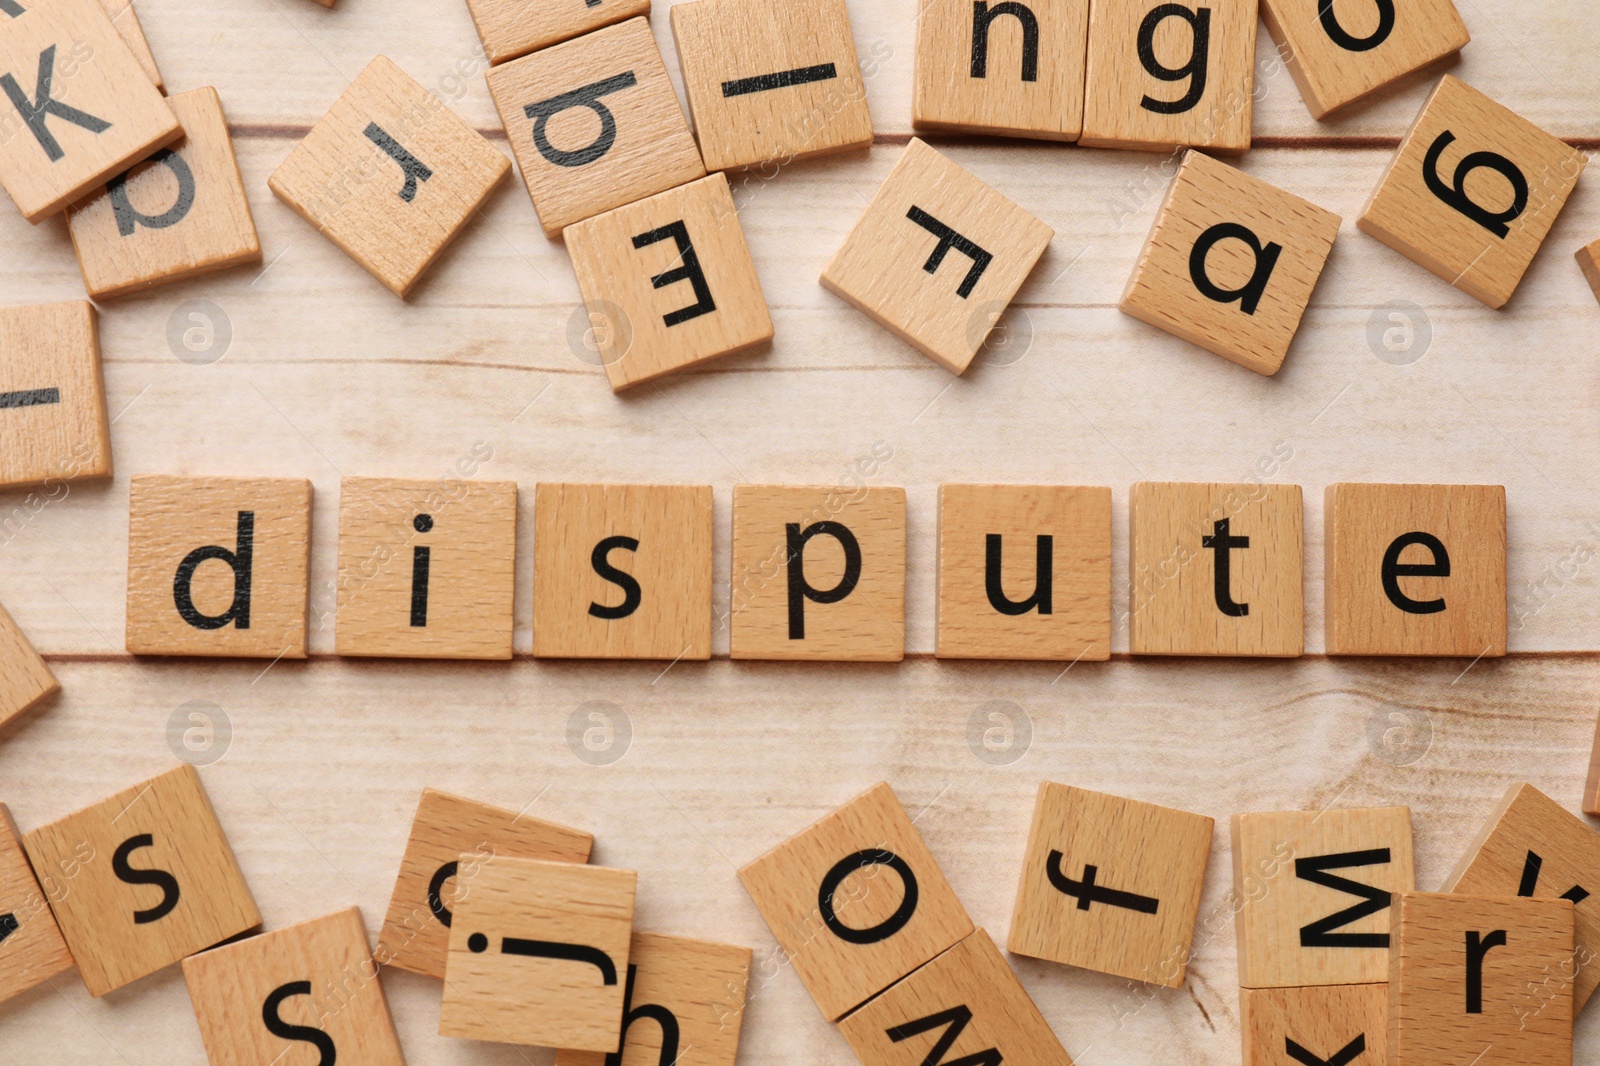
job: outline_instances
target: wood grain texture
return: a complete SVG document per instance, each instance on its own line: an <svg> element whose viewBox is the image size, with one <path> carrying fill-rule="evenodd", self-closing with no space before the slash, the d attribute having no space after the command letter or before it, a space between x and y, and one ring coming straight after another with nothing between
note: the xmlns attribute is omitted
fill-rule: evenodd
<svg viewBox="0 0 1600 1066"><path fill-rule="evenodd" d="M10 724L58 692L60 687L49 666L32 645L3 606L0 606L0 729Z"/></svg>
<svg viewBox="0 0 1600 1066"><path fill-rule="evenodd" d="M32 499L60 498L65 482L81 479L104 479L113 471L96 308L85 301L0 308L0 395L6 397L0 416L6 431L0 438L0 486L41 485L42 495Z"/></svg>
<svg viewBox="0 0 1600 1066"><path fill-rule="evenodd" d="M467 0L467 6L482 43L484 56L494 65L629 18L649 15L651 0L605 0L592 4L582 0L564 0L557 4L542 3L535 0Z"/></svg>
<svg viewBox="0 0 1600 1066"><path fill-rule="evenodd" d="M158 90L164 91L165 87L158 67L133 5L133 0L100 0L102 7L125 42Z"/></svg>
<svg viewBox="0 0 1600 1066"><path fill-rule="evenodd" d="M0 941L0 1004L70 970L74 964L46 898L25 853L17 827L7 806L0 803L0 929L5 935Z"/></svg>
<svg viewBox="0 0 1600 1066"><path fill-rule="evenodd" d="M1290 1066L1307 1061L1293 1052L1296 1046L1316 1061L1344 1063L1348 1066L1386 1066L1388 989L1386 984L1368 984L1292 988L1240 989L1243 1066Z"/></svg>

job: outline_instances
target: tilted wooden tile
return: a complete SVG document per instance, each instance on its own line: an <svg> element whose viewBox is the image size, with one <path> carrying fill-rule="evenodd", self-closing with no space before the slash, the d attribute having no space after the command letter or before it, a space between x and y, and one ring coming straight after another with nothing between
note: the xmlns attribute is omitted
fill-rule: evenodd
<svg viewBox="0 0 1600 1066"><path fill-rule="evenodd" d="M1130 489L1130 647L1133 654L1294 657L1303 653L1303 557L1301 488L1296 485L1168 483L1136 482Z"/></svg>
<svg viewBox="0 0 1600 1066"><path fill-rule="evenodd" d="M994 134L1063 141L1077 140L1082 125L1089 0L1030 0L1028 4L961 0L927 0L918 12L912 120L916 129Z"/></svg>
<svg viewBox="0 0 1600 1066"><path fill-rule="evenodd" d="M465 896L458 898L451 930L439 1035L609 1053L619 1048L637 874L631 871L496 856L480 862ZM463 854L463 866L476 857Z"/></svg>
<svg viewBox="0 0 1600 1066"><path fill-rule="evenodd" d="M1503 486L1346 484L1328 485L1325 494L1325 638L1328 655L1406 655L1478 657L1507 654L1506 499Z"/></svg>
<svg viewBox="0 0 1600 1066"><path fill-rule="evenodd" d="M1600 980L1600 898L1589 898L1600 891L1600 834L1533 786L1525 783L1511 786L1441 887L1442 892L1478 896L1510 896L1569 899L1575 904L1575 950L1571 963L1558 974L1573 984L1573 1013L1581 1012Z"/></svg>
<svg viewBox="0 0 1600 1066"><path fill-rule="evenodd" d="M972 933L974 926L892 789L882 782L740 869L739 877L806 988L828 1020L836 1020Z"/></svg>
<svg viewBox="0 0 1600 1066"><path fill-rule="evenodd" d="M896 487L828 488L741 485L734 488L731 611L731 658L844 661L901 661L904 656L906 501L904 489Z"/></svg>
<svg viewBox="0 0 1600 1066"><path fill-rule="evenodd" d="M819 280L823 286L953 373L963 374L1055 234L1052 228L920 140L914 137Z"/></svg>
<svg viewBox="0 0 1600 1066"><path fill-rule="evenodd" d="M490 64L497 64L635 16L648 16L651 0L561 0L557 3L544 3L537 0L467 0L467 5L484 47L484 53Z"/></svg>
<svg viewBox="0 0 1600 1066"><path fill-rule="evenodd" d="M100 0L101 5L121 37L158 90L164 89L162 76L134 8L132 0Z"/></svg>
<svg viewBox="0 0 1600 1066"><path fill-rule="evenodd" d="M271 191L394 293L403 298L509 173L510 163L500 151L388 58L380 55L370 63L269 178Z"/></svg>
<svg viewBox="0 0 1600 1066"><path fill-rule="evenodd" d="M706 171L646 18L632 18L491 69L485 77L540 222L549 238L559 237L567 225L706 176Z"/></svg>
<svg viewBox="0 0 1600 1066"><path fill-rule="evenodd" d="M35 649L4 607L0 605L0 729L19 718L44 700L60 691L60 685L47 664Z"/></svg>
<svg viewBox="0 0 1600 1066"><path fill-rule="evenodd" d="M1584 790L1582 809L1585 814L1600 815L1600 722L1597 722L1596 732L1592 746L1589 770Z"/></svg>
<svg viewBox="0 0 1600 1066"><path fill-rule="evenodd" d="M181 136L178 120L108 16L100 0L19 0L0 9L0 83L5 99L0 105L10 135L0 144L0 183L29 223L52 216L117 173Z"/></svg>
<svg viewBox="0 0 1600 1066"><path fill-rule="evenodd" d="M719 173L569 226L564 237L597 341L596 348L614 392L705 361L755 346L773 338L773 326L725 176Z"/></svg>
<svg viewBox="0 0 1600 1066"><path fill-rule="evenodd" d="M839 1028L864 1066L925 1066L930 1062L1000 1063L1004 1061L1040 1066L1072 1066L1072 1060L986 931L981 928L842 1020Z"/></svg>
<svg viewBox="0 0 1600 1066"><path fill-rule="evenodd" d="M1551 976L1570 971L1574 945L1574 907L1568 899L1531 899L1435 894L1407 894L1396 899L1389 987L1389 1066L1449 1066L1471 1062L1475 1066L1565 1066L1572 1062L1572 984Z"/></svg>
<svg viewBox="0 0 1600 1066"><path fill-rule="evenodd" d="M1249 989L1382 983L1388 974L1392 898L1415 889L1415 880L1410 809L1403 807L1240 813L1232 818L1235 907L1240 985Z"/></svg>
<svg viewBox="0 0 1600 1066"><path fill-rule="evenodd" d="M1508 303L1585 167L1587 156L1454 77L1446 74L1423 107L1357 221L1357 227L1494 309Z"/></svg>
<svg viewBox="0 0 1600 1066"><path fill-rule="evenodd" d="M188 957L181 966L211 1066L256 1066L305 1060L315 1051L323 1063L348 1062L371 1066L404 1066L404 1060L359 909L354 907Z"/></svg>
<svg viewBox="0 0 1600 1066"><path fill-rule="evenodd" d="M706 167L713 171L771 162L780 163L867 147L873 140L872 123L845 0L697 0L671 6L670 18L692 120Z"/></svg>
<svg viewBox="0 0 1600 1066"><path fill-rule="evenodd" d="M1597 240L1577 250L1576 259L1597 299L1600 299L1600 240Z"/></svg>
<svg viewBox="0 0 1600 1066"><path fill-rule="evenodd" d="M937 619L937 655L941 658L1107 660L1111 650L1111 489L1103 487L947 484L940 487Z"/></svg>
<svg viewBox="0 0 1600 1066"><path fill-rule="evenodd" d="M1079 142L1085 146L1148 150L1188 146L1240 153L1250 147L1258 0L1184 0L1179 4L1148 0L1093 0L1090 11L1083 129Z"/></svg>
<svg viewBox="0 0 1600 1066"><path fill-rule="evenodd" d="M49 904L24 851L16 825L7 807L0 803L0 1004L73 968L73 962Z"/></svg>
<svg viewBox="0 0 1600 1066"><path fill-rule="evenodd" d="M711 653L713 534L713 499L711 486L570 484L540 483L535 488L533 651L537 657L708 660Z"/></svg>
<svg viewBox="0 0 1600 1066"><path fill-rule="evenodd" d="M469 659L510 659L512 652L517 483L474 479L414 480L348 477L341 480L336 644L339 655Z"/></svg>
<svg viewBox="0 0 1600 1066"><path fill-rule="evenodd" d="M109 477L113 471L96 313L91 303L71 302L0 308L0 487Z"/></svg>
<svg viewBox="0 0 1600 1066"><path fill-rule="evenodd" d="M1011 952L1169 987L1179 987L1185 979L1199 902L1214 829L1212 818L1047 781L1040 784L1024 858L1007 946Z"/></svg>
<svg viewBox="0 0 1600 1066"><path fill-rule="evenodd" d="M1463 48L1471 38L1452 0L1415 0L1398 6L1389 0L1370 5L1313 4L1289 0L1260 0L1262 16L1313 117L1320 118Z"/></svg>
<svg viewBox="0 0 1600 1066"><path fill-rule="evenodd" d="M311 483L305 479L148 476L133 477L130 483L128 584L125 643L133 654L305 658L311 499Z"/></svg>
<svg viewBox="0 0 1600 1066"><path fill-rule="evenodd" d="M625 992L620 1059L592 1051L557 1050L556 1066L637 1066L735 1066L752 953L748 948L646 932L635 932L632 937Z"/></svg>
<svg viewBox="0 0 1600 1066"><path fill-rule="evenodd" d="M220 98L214 88L201 88L168 99L184 130L183 139L113 179L107 186L74 205L69 212L69 230L89 295L106 298L261 260L261 248L234 153Z"/></svg>
<svg viewBox="0 0 1600 1066"><path fill-rule="evenodd" d="M1122 311L1256 372L1271 376L1281 368L1341 224L1337 215L1200 152L1189 151L1173 181L1119 305Z"/></svg>
<svg viewBox="0 0 1600 1066"><path fill-rule="evenodd" d="M583 864L588 861L594 838L589 833L425 787L416 812L380 936L379 963L438 978L444 977L453 905L471 889L470 877L484 864L500 857L532 859ZM462 855L472 854L475 860L466 867L469 877L460 877Z"/></svg>
<svg viewBox="0 0 1600 1066"><path fill-rule="evenodd" d="M1386 983L1267 989L1241 989L1243 1066L1386 1066L1388 989Z"/></svg>
<svg viewBox="0 0 1600 1066"><path fill-rule="evenodd" d="M262 920L196 770L185 764L27 834L23 841L34 868L49 892L52 881L61 885L60 893L50 892L55 915L89 993L98 997L259 925Z"/></svg>

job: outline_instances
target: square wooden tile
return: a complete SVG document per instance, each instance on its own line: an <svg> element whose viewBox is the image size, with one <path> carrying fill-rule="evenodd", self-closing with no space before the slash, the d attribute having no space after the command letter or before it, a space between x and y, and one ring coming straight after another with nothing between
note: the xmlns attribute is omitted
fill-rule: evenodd
<svg viewBox="0 0 1600 1066"><path fill-rule="evenodd" d="M485 77L539 219L548 237L556 239L568 225L705 176L706 171L646 18L632 18L491 69Z"/></svg>
<svg viewBox="0 0 1600 1066"><path fill-rule="evenodd" d="M1580 248L1576 253L1576 259L1587 281L1598 299L1600 299L1600 239Z"/></svg>
<svg viewBox="0 0 1600 1066"><path fill-rule="evenodd" d="M1481 657L1507 654L1506 499L1503 486L1346 484L1328 485L1325 495L1326 646L1330 655L1397 655Z"/></svg>
<svg viewBox="0 0 1600 1066"><path fill-rule="evenodd" d="M134 477L130 483L128 584L125 643L133 654L305 658L311 499L311 483L306 479L149 476Z"/></svg>
<svg viewBox="0 0 1600 1066"><path fill-rule="evenodd" d="M387 57L378 56L369 64L268 179L272 192L394 293L403 299L509 172L510 164L502 153Z"/></svg>
<svg viewBox="0 0 1600 1066"><path fill-rule="evenodd" d="M1390 904L1396 895L1416 890L1410 810L1405 807L1242 813L1232 818L1234 891L1242 903L1235 909L1240 985L1249 989L1380 983L1387 977L1391 934Z"/></svg>
<svg viewBox="0 0 1600 1066"><path fill-rule="evenodd" d="M1320 118L1463 48L1471 38L1452 0L1415 0L1398 6L1389 0L1368 5L1309 4L1295 0L1260 0L1262 16L1313 117Z"/></svg>
<svg viewBox="0 0 1600 1066"><path fill-rule="evenodd" d="M34 868L48 888L53 881L63 886L51 896L54 913L89 993L98 997L259 925L262 920L196 770L185 764L25 835L24 844Z"/></svg>
<svg viewBox="0 0 1600 1066"><path fill-rule="evenodd" d="M1090 12L1083 130L1078 142L1086 146L1156 151L1185 146L1240 153L1250 147L1258 0L1184 0L1179 4L1148 0L1093 0Z"/></svg>
<svg viewBox="0 0 1600 1066"><path fill-rule="evenodd" d="M164 90L164 81L134 8L132 0L100 0L101 5L117 31L153 84L159 90Z"/></svg>
<svg viewBox="0 0 1600 1066"><path fill-rule="evenodd" d="M1386 1066L1388 989L1386 983L1267 989L1241 989L1243 1066L1330 1066Z"/></svg>
<svg viewBox="0 0 1600 1066"><path fill-rule="evenodd" d="M1445 1066L1456 1062L1481 1066L1565 1066L1572 1061L1572 984L1551 979L1551 975L1570 971L1574 946L1574 909L1571 901L1410 893L1396 899L1389 990L1389 1066Z"/></svg>
<svg viewBox="0 0 1600 1066"><path fill-rule="evenodd" d="M939 658L1106 660L1110 656L1111 489L1103 487L947 484L940 487L937 621Z"/></svg>
<svg viewBox="0 0 1600 1066"><path fill-rule="evenodd" d="M95 308L85 301L0 308L0 489L52 481L109 478L112 472L110 440Z"/></svg>
<svg viewBox="0 0 1600 1066"><path fill-rule="evenodd" d="M261 249L218 94L210 87L172 96L168 102L184 129L183 139L113 179L109 184L69 210L69 230L88 293L95 298L108 298L261 260Z"/></svg>
<svg viewBox="0 0 1600 1066"><path fill-rule="evenodd" d="M1585 167L1586 156L1465 83L1446 74L1423 107L1356 223L1359 228L1494 309L1508 303Z"/></svg>
<svg viewBox="0 0 1600 1066"><path fill-rule="evenodd" d="M1027 4L957 0L927 0L918 11L913 100L913 126L918 129L1004 135L1062 141L1076 141L1082 126L1089 0L1032 0Z"/></svg>
<svg viewBox="0 0 1600 1066"><path fill-rule="evenodd" d="M823 286L953 373L964 373L1000 315L1004 312L1053 237L1055 231L1002 194L914 137L819 280Z"/></svg>
<svg viewBox="0 0 1600 1066"><path fill-rule="evenodd" d="M771 341L773 326L725 176L719 173L569 226L564 237L591 322L612 328L595 330L598 352L614 392L702 362Z"/></svg>
<svg viewBox="0 0 1600 1066"><path fill-rule="evenodd" d="M1136 483L1130 489L1130 644L1133 654L1292 657L1303 654L1303 558L1301 489L1297 485L1169 483Z"/></svg>
<svg viewBox="0 0 1600 1066"><path fill-rule="evenodd" d="M468 479L422 480L347 477L341 481L336 645L339 655L467 659L511 659L512 649L517 496L516 482Z"/></svg>
<svg viewBox="0 0 1600 1066"><path fill-rule="evenodd" d="M1200 152L1189 151L1173 181L1119 305L1122 311L1263 375L1274 375L1281 367L1330 252L1341 222L1337 215Z"/></svg>
<svg viewBox="0 0 1600 1066"><path fill-rule="evenodd" d="M23 849L19 832L8 808L0 803L0 1004L71 969L74 964L48 902Z"/></svg>
<svg viewBox="0 0 1600 1066"><path fill-rule="evenodd" d="M458 897L451 930L439 1035L608 1053L619 1049L637 875L632 871L497 856L480 864L465 897Z"/></svg>
<svg viewBox="0 0 1600 1066"><path fill-rule="evenodd" d="M707 660L711 655L713 535L713 499L711 486L570 484L540 483L535 490L533 650L537 657Z"/></svg>
<svg viewBox="0 0 1600 1066"><path fill-rule="evenodd" d="M925 1066L930 1062L1000 1063L1006 1061L1037 1066L1072 1066L1072 1060L985 930L981 928L842 1020L839 1028L864 1066Z"/></svg>
<svg viewBox="0 0 1600 1066"><path fill-rule="evenodd" d="M749 948L646 932L633 933L625 992L620 1054L615 1057L595 1052L557 1050L555 1066L604 1066L609 1059L613 1066L735 1066L752 953Z"/></svg>
<svg viewBox="0 0 1600 1066"><path fill-rule="evenodd" d="M904 656L904 623L906 516L905 490L894 486L851 489L742 485L734 488L731 611L731 658L844 661L901 661Z"/></svg>
<svg viewBox="0 0 1600 1066"><path fill-rule="evenodd" d="M741 868L739 877L806 988L828 1020L836 1020L968 936L975 928L891 787L881 783Z"/></svg>
<svg viewBox="0 0 1600 1066"><path fill-rule="evenodd" d="M60 686L49 667L6 610L0 605L0 730L60 690Z"/></svg>
<svg viewBox="0 0 1600 1066"><path fill-rule="evenodd" d="M1580 1012L1600 982L1600 897L1589 898L1600 892L1600 833L1528 783L1510 787L1440 889L1445 892L1477 896L1510 896L1570 899L1575 905L1575 955L1560 975L1573 984L1573 1011Z"/></svg>
<svg viewBox="0 0 1600 1066"><path fill-rule="evenodd" d="M648 16L651 0L588 0L555 4L542 3L537 0L467 0L467 6L483 44L485 56L491 64L497 64L636 16Z"/></svg>
<svg viewBox="0 0 1600 1066"><path fill-rule="evenodd" d="M707 169L716 171L769 162L780 163L867 147L873 140L872 123L845 0L697 0L671 6L670 18L694 128Z"/></svg>
<svg viewBox="0 0 1600 1066"><path fill-rule="evenodd" d="M290 1062L320 1051L320 1062L348 1061L366 1066L404 1066L404 1060L359 909L351 908L184 958L182 970L211 1066L246 1066Z"/></svg>
<svg viewBox="0 0 1600 1066"><path fill-rule="evenodd" d="M1039 786L1007 946L1011 952L1169 987L1183 985L1215 824L1209 817L1051 782Z"/></svg>
<svg viewBox="0 0 1600 1066"><path fill-rule="evenodd" d="M4 92L0 107L11 134L0 145L0 182L27 221L36 223L57 213L116 174L182 135L178 120L98 0L45 0L30 4L10 4L0 16L0 86Z"/></svg>
<svg viewBox="0 0 1600 1066"><path fill-rule="evenodd" d="M594 839L589 833L425 787L416 812L380 936L379 963L438 978L444 977L453 905L471 891L471 878L484 864L500 857L532 859L583 864L588 861ZM475 856L463 877L461 856Z"/></svg>

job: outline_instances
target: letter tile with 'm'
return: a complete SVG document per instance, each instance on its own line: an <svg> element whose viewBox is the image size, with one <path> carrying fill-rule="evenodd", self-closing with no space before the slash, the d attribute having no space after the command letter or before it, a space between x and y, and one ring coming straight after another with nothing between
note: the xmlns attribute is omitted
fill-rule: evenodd
<svg viewBox="0 0 1600 1066"><path fill-rule="evenodd" d="M0 1004L71 969L74 964L51 909L46 892L59 893L64 889L48 869L45 878L48 889L42 888L23 848L20 835L8 808L0 803Z"/></svg>
<svg viewBox="0 0 1600 1066"><path fill-rule="evenodd" d="M0 605L0 730L61 690L60 686L46 662L35 649L4 607Z"/></svg>
<svg viewBox="0 0 1600 1066"><path fill-rule="evenodd" d="M0 308L0 488L111 477L112 463L96 309L86 301Z"/></svg>
<svg viewBox="0 0 1600 1066"><path fill-rule="evenodd" d="M1266 989L1241 989L1243 1066L1387 1066L1387 1023L1388 989L1386 983Z"/></svg>

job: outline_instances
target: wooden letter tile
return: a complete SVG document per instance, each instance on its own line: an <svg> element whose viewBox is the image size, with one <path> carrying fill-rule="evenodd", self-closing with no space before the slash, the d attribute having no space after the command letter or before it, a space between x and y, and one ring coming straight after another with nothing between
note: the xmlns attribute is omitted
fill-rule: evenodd
<svg viewBox="0 0 1600 1066"><path fill-rule="evenodd" d="M1294 485L1260 484L1135 483L1130 490L1131 592L1130 644L1133 654L1173 655L1295 657L1303 652L1303 561L1301 488Z"/></svg>
<svg viewBox="0 0 1600 1066"><path fill-rule="evenodd" d="M28 222L35 223L58 212L117 173L181 136L178 119L110 20L100 0L18 0L0 10L0 106L8 134L0 145L0 182Z"/></svg>
<svg viewBox="0 0 1600 1066"><path fill-rule="evenodd" d="M110 442L95 308L85 301L0 308L0 487L109 477L112 472Z"/></svg>
<svg viewBox="0 0 1600 1066"><path fill-rule="evenodd" d="M115 178L110 184L69 209L69 228L87 290L93 298L106 298L261 260L261 250L217 90L204 87L167 100L184 129L182 140Z"/></svg>
<svg viewBox="0 0 1600 1066"><path fill-rule="evenodd" d="M770 341L773 326L725 177L719 173L569 226L564 237L591 321L611 326L599 331L599 353L614 392L704 361Z"/></svg>
<svg viewBox="0 0 1600 1066"><path fill-rule="evenodd" d="M1597 299L1600 299L1600 240L1597 240L1579 249L1576 254L1576 259Z"/></svg>
<svg viewBox="0 0 1600 1066"><path fill-rule="evenodd" d="M475 858L468 871L498 857L532 859L583 864L588 861L594 839L589 833L431 789L423 789L381 934L378 954L380 963L437 978L444 977L452 906L465 894L456 884L462 855L470 854Z"/></svg>
<svg viewBox="0 0 1600 1066"><path fill-rule="evenodd" d="M671 6L670 17L690 109L706 168L715 171L768 162L782 163L870 146L874 135L845 0L698 0Z"/></svg>
<svg viewBox="0 0 1600 1066"><path fill-rule="evenodd" d="M1077 140L1082 125L1089 0L1030 0L1026 3L955 0L926 0L918 12L912 123L919 129L993 134L1063 141Z"/></svg>
<svg viewBox="0 0 1600 1066"><path fill-rule="evenodd" d="M706 171L646 18L633 18L491 69L486 78L524 181L547 237L558 238L567 225L706 176Z"/></svg>
<svg viewBox="0 0 1600 1066"><path fill-rule="evenodd" d="M1582 808L1585 814L1600 816L1600 722L1597 722L1596 733L1592 744L1590 766L1584 790L1584 796Z"/></svg>
<svg viewBox="0 0 1600 1066"><path fill-rule="evenodd" d="M986 931L981 928L844 1019L839 1028L864 1066L924 1066L928 1063L1016 1063L1031 1066L1072 1066L1072 1061Z"/></svg>
<svg viewBox="0 0 1600 1066"><path fill-rule="evenodd" d="M50 907L24 851L17 828L6 805L0 803L0 1003L71 969L73 962Z"/></svg>
<svg viewBox="0 0 1600 1066"><path fill-rule="evenodd" d="M51 898L56 918L89 993L98 997L259 925L262 920L196 770L190 766L181 766L32 832L23 838L30 860Z"/></svg>
<svg viewBox="0 0 1600 1066"><path fill-rule="evenodd" d="M461 479L409 480L378 478L346 478L341 481L336 645L339 655L471 659L510 659L512 652L517 487L515 483Z"/></svg>
<svg viewBox="0 0 1600 1066"><path fill-rule="evenodd" d="M1102 487L946 484L939 489L938 635L937 654L940 658L1108 660L1111 634L1111 489Z"/></svg>
<svg viewBox="0 0 1600 1066"><path fill-rule="evenodd" d="M1380 983L1387 977L1392 898L1415 889L1411 824L1408 807L1238 814L1232 820L1234 873L1240 985L1248 989Z"/></svg>
<svg viewBox="0 0 1600 1066"><path fill-rule="evenodd" d="M890 786L881 783L739 870L740 879L819 1008L828 1019L836 1020L971 934L974 926Z"/></svg>
<svg viewBox="0 0 1600 1066"><path fill-rule="evenodd" d="M389 59L380 55L371 62L268 180L273 193L402 299L510 171L504 155Z"/></svg>
<svg viewBox="0 0 1600 1066"><path fill-rule="evenodd" d="M141 476L131 479L126 645L133 654L305 658L306 651L307 584L312 485L305 479Z"/></svg>
<svg viewBox="0 0 1600 1066"><path fill-rule="evenodd" d="M0 605L0 729L17 719L44 700L60 691L60 686L50 669L6 610Z"/></svg>
<svg viewBox="0 0 1600 1066"><path fill-rule="evenodd" d="M1261 0L1261 14L1313 117L1320 118L1464 47L1471 38L1452 0L1409 0L1401 5L1388 0L1373 4L1306 3L1301 0Z"/></svg>
<svg viewBox="0 0 1600 1066"><path fill-rule="evenodd" d="M1079 142L1085 146L1148 150L1188 146L1240 153L1250 147L1258 0L1184 0L1179 4L1156 0L1093 0L1090 10L1083 131Z"/></svg>
<svg viewBox="0 0 1600 1066"><path fill-rule="evenodd" d="M1329 655L1505 656L1507 645L1506 545L1506 498L1503 486L1346 484L1328 485L1325 496L1326 647Z"/></svg>
<svg viewBox="0 0 1600 1066"><path fill-rule="evenodd" d="M1342 1066L1386 1066L1388 989L1385 983L1272 989L1241 989L1243 1066L1297 1066L1338 1064Z"/></svg>
<svg viewBox="0 0 1600 1066"><path fill-rule="evenodd" d="M1396 901L1389 987L1389 1066L1565 1066L1572 1062L1572 985L1570 978L1574 944L1574 907L1569 900L1408 893Z"/></svg>
<svg viewBox="0 0 1600 1066"><path fill-rule="evenodd" d="M920 140L914 137L819 280L826 288L953 373L964 373L1002 312L1007 307L1055 234L1049 226Z"/></svg>
<svg viewBox="0 0 1600 1066"><path fill-rule="evenodd" d="M444 1036L602 1052L619 1050L637 875L632 871L503 857L486 859L464 853L461 864L476 863L476 870L458 875L439 1033Z"/></svg>
<svg viewBox="0 0 1600 1066"><path fill-rule="evenodd" d="M636 16L648 16L651 0L560 0L550 3L533 0L467 0L467 5L484 47L485 54L491 64L497 64Z"/></svg>
<svg viewBox="0 0 1600 1066"><path fill-rule="evenodd" d="M1590 898L1600 891L1600 834L1530 784L1512 785L1440 889L1448 893L1476 896L1515 896L1570 899L1575 905L1575 952L1571 964L1561 974L1573 983L1574 1015L1583 1009L1600 980L1600 897Z"/></svg>
<svg viewBox="0 0 1600 1066"><path fill-rule="evenodd" d="M1008 944L1011 952L1169 987L1183 985L1215 822L1209 817L1045 781L1039 789L1020 879Z"/></svg>
<svg viewBox="0 0 1600 1066"><path fill-rule="evenodd" d="M1423 107L1357 222L1359 228L1494 309L1508 303L1585 167L1586 155L1450 75L1445 76Z"/></svg>
<svg viewBox="0 0 1600 1066"><path fill-rule="evenodd" d="M133 6L132 0L100 0L101 5L125 43L158 90L164 90L164 83L155 59Z"/></svg>
<svg viewBox="0 0 1600 1066"><path fill-rule="evenodd" d="M712 621L713 501L710 486L540 484L535 489L533 652L537 657L702 660L710 658Z"/></svg>
<svg viewBox="0 0 1600 1066"><path fill-rule="evenodd" d="M906 499L903 487L821 488L737 485L734 490L731 613L731 656L735 659L850 661L901 661L904 656Z"/></svg>
<svg viewBox="0 0 1600 1066"><path fill-rule="evenodd" d="M352 908L185 958L182 969L211 1066L253 1066L294 1061L320 1051L320 1062L349 1062L369 1066L404 1066L404 1060L359 909Z"/></svg>
<svg viewBox="0 0 1600 1066"><path fill-rule="evenodd" d="M1263 375L1273 375L1280 369L1341 225L1339 216L1199 152L1189 151L1176 175L1119 306L1122 311Z"/></svg>
<svg viewBox="0 0 1600 1066"><path fill-rule="evenodd" d="M604 1066L608 1060L615 1066L735 1066L752 953L748 948L638 931L632 936L624 1000L620 1058L594 1052L557 1050L555 1066Z"/></svg>

